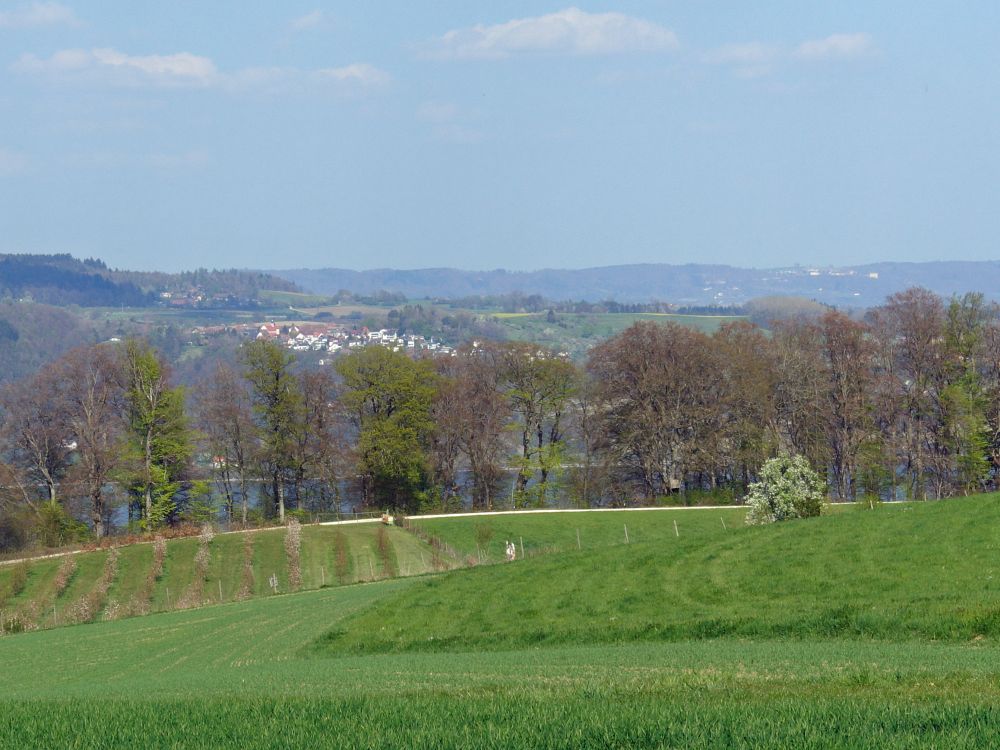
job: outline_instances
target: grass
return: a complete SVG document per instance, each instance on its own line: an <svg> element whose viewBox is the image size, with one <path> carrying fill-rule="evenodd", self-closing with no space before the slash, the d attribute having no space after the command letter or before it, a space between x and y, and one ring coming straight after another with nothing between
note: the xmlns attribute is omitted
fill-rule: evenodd
<svg viewBox="0 0 1000 750"><path fill-rule="evenodd" d="M140 596L144 585L147 571L152 563L153 553L152 545L146 544L139 544L120 548L119 569L119 574L109 590L108 595L108 602L116 602L125 607L131 606L134 600Z"/></svg>
<svg viewBox="0 0 1000 750"><path fill-rule="evenodd" d="M990 745L1000 722L997 708L1000 649L981 645L817 640L812 642L713 640L672 644L584 645L549 649L323 658L310 645L332 624L414 588L406 579L274 597L195 610L39 632L0 640L0 666L6 688L0 700L0 747L264 747L285 746L364 747L804 747L981 747Z"/></svg>
<svg viewBox="0 0 1000 750"><path fill-rule="evenodd" d="M682 534L674 537L670 511L661 511L660 533L636 520L632 544L593 545L577 552L570 525L584 525L578 514L495 517L504 536L521 532L544 545L556 545L563 552L509 565L488 565L430 580L351 619L330 635L330 649L346 652L503 648L556 644L666 640L724 636L805 638L839 636L891 639L923 638L956 641L1000 636L1000 495L938 503L892 505L866 512L856 511L762 528L722 527L718 511L675 511ZM467 550L477 518L425 523ZM606 514L608 529L617 535L619 523L633 514ZM498 535L492 544L491 556L504 538ZM584 538L599 534L593 527Z"/></svg>
<svg viewBox="0 0 1000 750"><path fill-rule="evenodd" d="M549 322L547 313L519 314L501 314L492 314L493 320L505 329L509 339L529 341L567 352L576 359L582 357L591 346L620 333L637 321L674 322L710 334L727 322L745 319L739 316L712 316L645 313L602 313L596 314L558 313L554 322Z"/></svg>
<svg viewBox="0 0 1000 750"><path fill-rule="evenodd" d="M742 507L725 509L655 510L646 511L566 513L541 511L522 515L499 515L475 517L445 518L413 521L420 529L444 542L464 556L478 558L480 550L487 562L503 561L506 540L511 540L528 555L574 551L579 547L589 550L626 543L626 527L630 543L665 541L677 538L678 532L685 539L699 544L725 536L726 532L743 526L746 511ZM477 530L488 532L489 541L482 545L477 538ZM675 533L674 520L678 525Z"/></svg>
<svg viewBox="0 0 1000 750"><path fill-rule="evenodd" d="M301 558L303 590L402 575L419 575L433 570L431 548L414 536L398 528L385 528L378 524L362 524L343 527L307 526L303 528ZM35 560L24 565L0 565L0 610L10 614L24 610L40 628L66 624L65 610L94 588L104 569L105 550L72 555L78 566L66 589L57 596L54 590L55 573L65 557ZM244 534L217 534L210 545L210 561L198 600L210 604L237 600L243 584ZM153 585L147 611L160 612L176 608L195 583L195 558L199 543L197 537L167 540L163 574ZM108 612L122 617L141 608L147 578L153 563L153 544L138 544L120 548L118 573L107 595ZM285 529L269 529L252 532L253 585L250 596L273 596L269 581L271 574L277 575L279 593L288 592L288 562L284 545ZM336 540L342 539L350 559L338 577ZM385 534L385 551L378 554L378 533ZM14 580L24 569L28 574L22 581Z"/></svg>
<svg viewBox="0 0 1000 750"><path fill-rule="evenodd" d="M516 532L551 554L431 576L378 581L0 638L0 747L240 747L631 748L636 747L989 748L1000 731L1000 646L998 638L1000 497L985 496L948 502L887 506L765 528L722 527L719 510L495 516L492 543ZM355 561L369 544L378 562L375 526L303 529L303 583L316 565L337 565L336 542L349 540ZM474 548L481 517L420 522L463 552ZM418 539L386 528L400 572L426 553ZM627 520L631 544L617 536Z"/></svg>
<svg viewBox="0 0 1000 750"><path fill-rule="evenodd" d="M258 295L261 301L270 304L300 308L321 306L329 303L330 298L325 296L306 293L300 293L272 290L261 290Z"/></svg>

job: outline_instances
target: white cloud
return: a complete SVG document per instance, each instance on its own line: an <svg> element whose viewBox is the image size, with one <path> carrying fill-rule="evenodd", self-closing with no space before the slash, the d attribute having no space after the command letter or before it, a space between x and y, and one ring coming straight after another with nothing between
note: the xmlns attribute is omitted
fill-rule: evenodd
<svg viewBox="0 0 1000 750"><path fill-rule="evenodd" d="M36 2L8 11L0 11L0 28L26 28L56 25L75 25L79 22L71 8L56 2Z"/></svg>
<svg viewBox="0 0 1000 750"><path fill-rule="evenodd" d="M498 59L526 53L542 53L580 55L602 55L618 53L664 51L676 49L679 43L674 32L656 23L614 12L602 13L590 13L573 7L550 14L518 19L495 25L477 25L470 28L451 30L438 39L429 51L432 56L459 59Z"/></svg>
<svg viewBox="0 0 1000 750"><path fill-rule="evenodd" d="M295 18L289 22L289 29L293 32L299 32L312 30L321 27L327 19L326 14L321 10L318 9Z"/></svg>
<svg viewBox="0 0 1000 750"><path fill-rule="evenodd" d="M209 85L219 76L211 59L185 52L168 55L133 56L108 48L98 48L93 50L74 49L58 51L48 58L40 58L31 54L22 55L11 67L20 72L47 74L84 74L89 72L120 73L122 82L151 82L172 85Z"/></svg>
<svg viewBox="0 0 1000 750"><path fill-rule="evenodd" d="M286 67L246 68L228 72L219 71L210 58L185 52L165 55L131 55L109 48L91 49L72 49L59 51L44 59L27 53L11 64L11 69L22 73L51 76L63 80L82 80L120 85L181 87L220 88L232 91L269 90L276 92L305 89L320 83L333 83L345 89L373 88L390 83L389 73L369 63L359 62L343 66L314 70L304 70Z"/></svg>
<svg viewBox="0 0 1000 750"><path fill-rule="evenodd" d="M852 33L850 34L834 34L822 39L805 41L794 50L793 56L799 59L813 61L836 60L852 60L872 56L876 50L874 43L870 35L866 33Z"/></svg>
<svg viewBox="0 0 1000 750"><path fill-rule="evenodd" d="M391 76L386 72L368 63L354 63L341 67L321 69L315 72L321 77L344 83L356 84L362 86L375 86L387 84L391 81Z"/></svg>
<svg viewBox="0 0 1000 750"><path fill-rule="evenodd" d="M700 57L705 64L728 66L736 76L743 78L755 78L773 73L781 64L786 64L790 61L848 61L871 56L877 51L871 36L866 33L834 34L823 39L805 41L794 47L785 47L754 41L724 45L708 51Z"/></svg>

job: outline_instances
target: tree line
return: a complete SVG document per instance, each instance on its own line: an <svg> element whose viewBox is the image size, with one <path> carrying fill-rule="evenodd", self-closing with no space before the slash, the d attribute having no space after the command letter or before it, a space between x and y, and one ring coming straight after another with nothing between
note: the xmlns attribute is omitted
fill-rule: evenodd
<svg viewBox="0 0 1000 750"><path fill-rule="evenodd" d="M671 323L641 322L593 348L582 366L532 343L480 341L463 346L454 357L416 359L382 347L367 347L337 359L333 368L303 368L288 351L265 339L249 342L189 390L174 385L165 359L141 339L82 347L4 389L0 398L0 547L107 533L116 505L125 504L129 523L143 530L224 514L236 524L337 507L345 498L358 508L415 511L430 508L537 506L560 502L588 505L637 502L698 492L740 498L768 458L782 454L801 455L824 477L831 497L933 498L994 488L1000 475L1000 315L977 293L946 300L917 287L894 295L859 319L834 310L780 320L767 330L747 321L729 322L710 334Z"/></svg>

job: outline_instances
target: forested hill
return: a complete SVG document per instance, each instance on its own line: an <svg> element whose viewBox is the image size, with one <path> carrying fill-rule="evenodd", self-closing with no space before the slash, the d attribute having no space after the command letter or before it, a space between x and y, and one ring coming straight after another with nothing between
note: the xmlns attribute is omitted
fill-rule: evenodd
<svg viewBox="0 0 1000 750"><path fill-rule="evenodd" d="M941 261L921 263L886 262L855 266L758 269L719 265L634 264L581 269L548 269L525 272L500 270L470 271L448 268L435 268L408 270L386 269L359 271L332 268L315 270L299 269L272 272L314 293L332 295L343 289L364 295L383 290L401 293L410 298L449 298L516 293L537 294L552 300L573 300L635 302L663 300L682 305L740 304L756 297L774 295L796 295L835 305L870 306L881 304L887 296L913 286L922 286L944 297L976 290L1000 301L1000 261Z"/></svg>
<svg viewBox="0 0 1000 750"><path fill-rule="evenodd" d="M262 290L294 292L299 290L294 283L259 271L200 269L178 273L149 272L111 269L101 260L88 258L81 261L67 254L41 255L12 254L0 256L0 300L26 300L59 306L76 305L83 307L144 307L159 303L171 303L189 307L212 307L253 308L259 305Z"/></svg>
<svg viewBox="0 0 1000 750"><path fill-rule="evenodd" d="M106 268L102 262L90 259L78 260L67 254L54 255L0 255L0 297L12 299L30 298L36 302L58 305L103 306L116 306L123 305L134 307L150 305L154 296L128 280L113 280L106 275Z"/></svg>

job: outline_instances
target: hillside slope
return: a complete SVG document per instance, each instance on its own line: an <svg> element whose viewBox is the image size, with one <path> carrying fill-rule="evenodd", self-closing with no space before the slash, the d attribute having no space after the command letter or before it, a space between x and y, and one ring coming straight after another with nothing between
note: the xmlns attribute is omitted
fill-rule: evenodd
<svg viewBox="0 0 1000 750"><path fill-rule="evenodd" d="M508 565L484 566L427 580L349 620L328 638L328 649L352 652L519 647L542 644L571 644L734 636L767 637L815 637L844 636L897 640L911 638L961 640L1000 635L1000 495L942 502L885 506L873 511L856 510L762 528L731 528L714 536L688 534L619 546L577 550L564 543L562 552ZM514 517L506 517L505 536L518 533ZM553 519L564 526L574 522Z"/></svg>
<svg viewBox="0 0 1000 750"><path fill-rule="evenodd" d="M245 533L218 534L209 540L190 537L166 541L158 553L154 544L136 544L117 548L35 560L17 564L0 565L0 632L31 630L198 607L289 592L415 575L442 570L457 564L404 530L376 524L302 527L298 561L298 587L292 581L294 567L288 555L285 529L268 529Z"/></svg>

